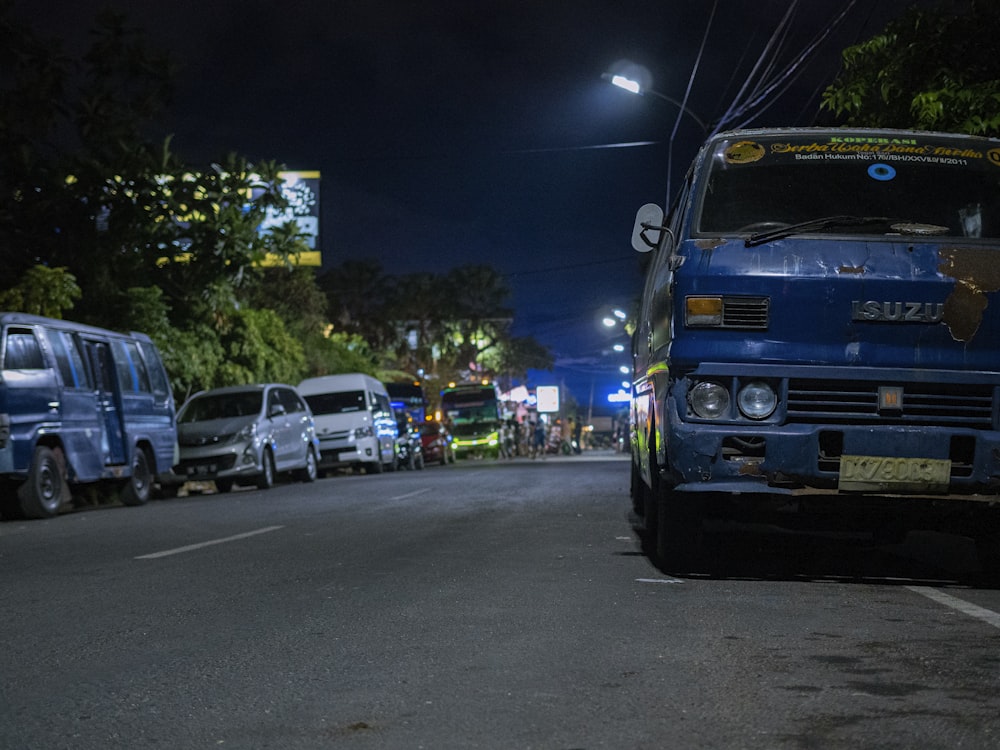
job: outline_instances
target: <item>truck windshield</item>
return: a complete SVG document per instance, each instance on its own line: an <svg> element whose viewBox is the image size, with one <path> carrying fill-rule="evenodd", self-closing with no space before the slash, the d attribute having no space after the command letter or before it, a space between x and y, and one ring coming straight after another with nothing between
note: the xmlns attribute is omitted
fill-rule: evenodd
<svg viewBox="0 0 1000 750"><path fill-rule="evenodd" d="M792 137L722 140L714 145L695 223L699 236L772 234L777 237L811 232L997 239L1000 235L1000 149L991 141L919 134L894 142L858 134L803 132ZM829 221L823 217L861 217L860 221Z"/></svg>

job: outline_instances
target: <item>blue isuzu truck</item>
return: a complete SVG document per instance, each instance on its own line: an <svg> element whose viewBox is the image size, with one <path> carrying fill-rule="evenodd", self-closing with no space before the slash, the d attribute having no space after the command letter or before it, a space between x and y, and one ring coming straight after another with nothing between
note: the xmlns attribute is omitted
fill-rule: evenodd
<svg viewBox="0 0 1000 750"><path fill-rule="evenodd" d="M634 380L631 406L632 522L646 548L678 566L697 551L705 519L743 513L782 522L815 511L827 519L870 524L874 530L902 532L917 507L957 520L967 510L984 565L997 564L1000 475L1000 140L928 132L807 128L743 130L716 134L702 147L668 213L651 204L640 208L633 233L633 247L648 254L647 273L633 338Z"/></svg>

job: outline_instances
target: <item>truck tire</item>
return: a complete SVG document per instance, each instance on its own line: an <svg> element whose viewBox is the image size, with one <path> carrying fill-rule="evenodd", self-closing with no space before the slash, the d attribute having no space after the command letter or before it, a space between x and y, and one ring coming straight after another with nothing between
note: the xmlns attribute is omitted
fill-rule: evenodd
<svg viewBox="0 0 1000 750"><path fill-rule="evenodd" d="M647 514L652 510L655 533L655 560L662 570L679 573L690 573L699 561L703 540L703 526L701 516L692 505L690 498L673 490L661 478L655 454L651 452L650 459L651 489L647 489L651 496L647 505Z"/></svg>
<svg viewBox="0 0 1000 750"><path fill-rule="evenodd" d="M1000 579L1000 533L994 531L990 533L983 533L975 536L974 540L976 545L977 555L980 566L980 571L977 577L979 584L994 587Z"/></svg>
<svg viewBox="0 0 1000 750"><path fill-rule="evenodd" d="M631 492L633 500L633 511L637 522L632 525L639 539L641 551L647 556L655 559L656 555L658 531L657 518L657 506L655 495L643 480L637 466L633 462L631 470ZM642 522L638 522L641 516Z"/></svg>
<svg viewBox="0 0 1000 750"><path fill-rule="evenodd" d="M151 496L153 482L154 478L148 453L144 448L137 446L134 452L131 477L127 481L120 494L121 502L127 506L139 506L148 502Z"/></svg>
<svg viewBox="0 0 1000 750"><path fill-rule="evenodd" d="M680 493L668 492L661 493L657 509L657 558L664 569L680 574L694 572L701 557L703 538L702 520L699 514L689 506L689 500Z"/></svg>
<svg viewBox="0 0 1000 750"><path fill-rule="evenodd" d="M27 479L18 490L21 511L25 518L49 518L55 516L63 502L67 487L63 470L63 463L55 450L45 446L36 446L33 458Z"/></svg>

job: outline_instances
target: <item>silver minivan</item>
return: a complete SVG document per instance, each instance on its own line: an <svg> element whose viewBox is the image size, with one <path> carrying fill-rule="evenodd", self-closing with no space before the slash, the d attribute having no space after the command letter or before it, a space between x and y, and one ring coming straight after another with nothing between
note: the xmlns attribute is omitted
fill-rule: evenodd
<svg viewBox="0 0 1000 750"><path fill-rule="evenodd" d="M220 492L227 492L236 484L252 484L261 489L268 489L274 484L276 473L289 472L302 481L311 482L317 478L319 448L312 414L308 406L292 385L271 383L266 384L226 387L200 392L189 399L178 412L177 423L180 460L174 468L174 488L187 481L213 481Z"/></svg>

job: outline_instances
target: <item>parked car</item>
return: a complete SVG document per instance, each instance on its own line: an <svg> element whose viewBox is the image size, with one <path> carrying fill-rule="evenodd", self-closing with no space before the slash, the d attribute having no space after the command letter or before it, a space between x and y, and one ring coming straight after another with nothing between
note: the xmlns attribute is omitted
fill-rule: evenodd
<svg viewBox="0 0 1000 750"><path fill-rule="evenodd" d="M420 427L423 454L425 462L437 462L443 465L447 463L454 463L455 457L452 445L452 435L445 424L436 420L426 420Z"/></svg>
<svg viewBox="0 0 1000 750"><path fill-rule="evenodd" d="M123 505L142 505L148 501L157 477L167 474L176 458L175 408L167 376L157 349L149 337L140 333L121 333L81 324L20 313L0 312L0 486L0 513L6 517L48 518L54 516L82 485L101 485L118 490Z"/></svg>
<svg viewBox="0 0 1000 750"><path fill-rule="evenodd" d="M421 436L419 431L416 427L413 418L405 410L395 410L395 416L398 430L397 447L397 464L399 468L422 470L424 466L424 459Z"/></svg>
<svg viewBox="0 0 1000 750"><path fill-rule="evenodd" d="M307 378L299 384L298 390L306 400L316 419L317 431L320 442L320 470L348 467L355 469L363 468L367 474L394 470L396 466L396 442L398 431L389 397L384 384L372 377L361 373L348 373Z"/></svg>
<svg viewBox="0 0 1000 750"><path fill-rule="evenodd" d="M213 480L219 492L228 492L235 484L253 484L262 489L271 488L278 473L291 472L301 481L312 482L317 478L319 448L312 412L293 386L273 383L220 388L198 393L184 404L177 416L180 462L174 467L175 483Z"/></svg>

